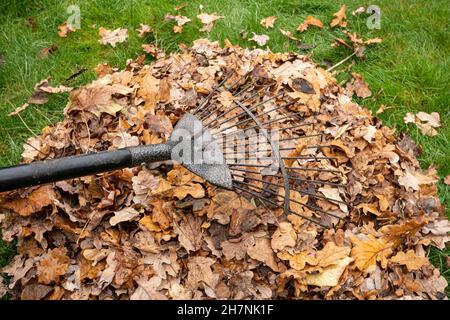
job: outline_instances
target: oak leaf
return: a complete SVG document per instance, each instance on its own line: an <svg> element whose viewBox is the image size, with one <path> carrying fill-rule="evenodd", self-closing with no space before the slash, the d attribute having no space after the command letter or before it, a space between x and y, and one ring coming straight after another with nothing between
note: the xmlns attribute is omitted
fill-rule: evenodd
<svg viewBox="0 0 450 320"><path fill-rule="evenodd" d="M51 185L45 185L39 187L33 191L25 198L21 198L12 200L3 204L3 206L17 213L22 216L28 216L34 213L39 212L43 208L47 206L52 205L56 195Z"/></svg>
<svg viewBox="0 0 450 320"><path fill-rule="evenodd" d="M100 27L99 30L99 34L101 38L98 42L103 45L105 45L109 44L113 47L115 47L117 43L121 43L126 41L128 37L128 29L118 28L114 30L109 30L102 27Z"/></svg>
<svg viewBox="0 0 450 320"><path fill-rule="evenodd" d="M263 27L267 29L270 28L274 27L274 24L277 19L277 17L275 16L270 16L261 20L260 23Z"/></svg>
<svg viewBox="0 0 450 320"><path fill-rule="evenodd" d="M347 9L345 4L343 4L339 10L335 13L332 15L336 17L331 21L330 26L333 28L337 26L344 27L348 26L347 25L346 18L346 9Z"/></svg>
<svg viewBox="0 0 450 320"><path fill-rule="evenodd" d="M393 244L392 242L388 242L385 238L375 238L373 235L369 234L365 240L361 240L354 236L351 236L350 238L354 246L351 251L351 255L355 260L354 264L358 269L362 271L366 271L370 268L375 267L377 261L380 262L382 267L385 268L387 267L388 257L392 254Z"/></svg>
<svg viewBox="0 0 450 320"><path fill-rule="evenodd" d="M36 266L37 270L38 279L39 283L48 284L54 283L54 282L58 283L61 276L65 275L69 266L70 259L67 255L67 248L63 247L48 250L48 251L39 261Z"/></svg>
<svg viewBox="0 0 450 320"><path fill-rule="evenodd" d="M414 250L409 250L405 253L403 252L399 252L394 256L391 259L392 262L400 264L406 266L409 272L416 270L418 270L423 266L428 263L428 259L425 257L420 257L415 254Z"/></svg>
<svg viewBox="0 0 450 320"><path fill-rule="evenodd" d="M321 29L323 28L323 23L318 19L310 15L308 16L307 16L303 23L298 26L297 29L298 31L303 32L308 29L309 26L315 26Z"/></svg>

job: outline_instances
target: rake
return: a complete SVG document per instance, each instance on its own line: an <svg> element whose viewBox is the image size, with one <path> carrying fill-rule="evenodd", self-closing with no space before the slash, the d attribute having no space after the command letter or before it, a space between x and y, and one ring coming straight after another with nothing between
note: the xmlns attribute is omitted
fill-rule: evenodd
<svg viewBox="0 0 450 320"><path fill-rule="evenodd" d="M200 103L180 118L166 144L146 145L40 161L0 169L0 192L6 191L90 175L118 169L138 166L147 163L172 160L181 164L189 170L215 186L240 193L270 208L281 208L286 215L293 214L324 227L329 227L326 216L344 220L336 211L322 209L319 203L325 201L333 206L348 205L345 201L330 198L318 192L320 187L345 188L345 174L331 164L336 163L336 158L324 154L321 150L334 148L324 143L324 133L315 131L316 121L304 122L302 112L297 109L298 102L287 94L292 89L275 81L257 75L257 69L240 76L234 71L223 72L222 79ZM317 179L323 173L328 179ZM307 86L303 89L307 93L312 89ZM222 103L225 96L229 103Z"/></svg>

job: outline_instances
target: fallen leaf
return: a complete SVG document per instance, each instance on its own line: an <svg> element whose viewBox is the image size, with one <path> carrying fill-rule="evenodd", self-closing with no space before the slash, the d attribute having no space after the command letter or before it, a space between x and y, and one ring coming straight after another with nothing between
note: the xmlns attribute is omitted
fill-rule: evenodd
<svg viewBox="0 0 450 320"><path fill-rule="evenodd" d="M348 83L347 84L347 90L352 93L354 92L357 96L361 98L365 98L369 97L373 94L372 93L367 84L361 75L357 73L352 73L352 81Z"/></svg>
<svg viewBox="0 0 450 320"><path fill-rule="evenodd" d="M279 226L275 232L273 233L271 241L271 245L274 250L282 250L286 247L294 247L296 243L297 237L297 235L291 223L287 222L281 222Z"/></svg>
<svg viewBox="0 0 450 320"><path fill-rule="evenodd" d="M307 16L303 23L298 26L297 29L299 32L303 32L307 30L309 26L315 26L321 29L323 28L323 24L319 19L312 17L314 16L308 15L310 16Z"/></svg>
<svg viewBox="0 0 450 320"><path fill-rule="evenodd" d="M128 30L126 29L118 28L114 30L109 30L102 27L100 27L99 30L99 34L101 38L98 42L103 45L107 45L109 44L113 47L115 47L117 43L122 43L126 41L128 37Z"/></svg>
<svg viewBox="0 0 450 320"><path fill-rule="evenodd" d="M332 287L338 285L340 279L345 269L353 260L353 259L349 257L345 257L337 262L337 263L325 268L319 273L308 274L304 277L297 280L300 283L306 285L312 285L322 287L330 286Z"/></svg>
<svg viewBox="0 0 450 320"><path fill-rule="evenodd" d="M57 46L53 44L53 45L44 48L39 51L38 55L38 59L42 60L43 59L47 58L50 55L55 53L58 49L58 47Z"/></svg>
<svg viewBox="0 0 450 320"><path fill-rule="evenodd" d="M75 31L76 29L66 21L62 24L58 26L58 35L61 37L67 37L68 34Z"/></svg>
<svg viewBox="0 0 450 320"><path fill-rule="evenodd" d="M366 11L365 7L361 6L356 9L352 11L352 15L358 15L365 12Z"/></svg>
<svg viewBox="0 0 450 320"><path fill-rule="evenodd" d="M269 28L273 28L274 26L274 24L277 19L277 17L275 16L270 16L261 20L260 23L263 27L267 29Z"/></svg>
<svg viewBox="0 0 450 320"><path fill-rule="evenodd" d="M53 287L51 286L44 285L40 284L27 284L29 285L25 286L21 294L21 300L40 300L44 298L52 291L53 291ZM2 296L1 292L0 291L0 296Z"/></svg>
<svg viewBox="0 0 450 320"><path fill-rule="evenodd" d="M282 29L279 29L279 30L283 35L289 39L296 41L299 41L299 39L292 35L293 34L289 31L286 31Z"/></svg>
<svg viewBox="0 0 450 320"><path fill-rule="evenodd" d="M253 37L248 40L250 40L255 42L260 46L264 46L270 38L266 35L258 35L253 32Z"/></svg>
<svg viewBox="0 0 450 320"><path fill-rule="evenodd" d="M139 212L134 209L130 207L127 207L119 211L114 212L114 216L110 218L109 223L110 221L111 226L114 226L121 222L129 221L139 217Z"/></svg>
<svg viewBox="0 0 450 320"><path fill-rule="evenodd" d="M153 32L153 30L149 25L140 23L140 29L136 29L137 32L138 30L138 36L141 38L145 37L145 35Z"/></svg>
<svg viewBox="0 0 450 320"><path fill-rule="evenodd" d="M178 235L178 239L180 243L180 245L184 247L187 251L197 251L201 246L203 241L202 232L201 226L203 221L199 218L192 215L188 215L178 224L174 224L174 232Z"/></svg>
<svg viewBox="0 0 450 320"><path fill-rule="evenodd" d="M355 260L355 265L358 269L362 271L366 271L375 267L377 261L380 262L382 267L387 268L388 258L392 253L393 243L389 242L382 238L376 238L372 235L368 234L366 240L361 240L354 236L350 237L351 240L354 246L351 251L351 255Z"/></svg>
<svg viewBox="0 0 450 320"><path fill-rule="evenodd" d="M51 185L44 185L39 187L30 193L27 197L23 198L14 199L10 201L3 204L3 206L17 213L22 216L29 216L40 211L45 207L53 204L54 200L56 196L54 191Z"/></svg>
<svg viewBox="0 0 450 320"><path fill-rule="evenodd" d="M330 26L333 28L337 26L341 27L345 27L347 26L346 15L346 9L347 9L345 4L343 4L339 10L335 13L332 15L336 17L331 21Z"/></svg>
<svg viewBox="0 0 450 320"><path fill-rule="evenodd" d="M48 284L54 283L58 283L61 276L64 276L68 270L70 259L67 255L67 249L64 247L60 248L50 249L39 261L36 266L38 278L39 283Z"/></svg>
<svg viewBox="0 0 450 320"><path fill-rule="evenodd" d="M198 15L197 16L197 17L201 22L203 25L201 29L198 31L203 32L210 32L212 29L214 21L219 20L217 19L222 19L225 17L223 16L218 16L214 13L212 14L202 13Z"/></svg>
<svg viewBox="0 0 450 320"><path fill-rule="evenodd" d="M445 184L450 186L450 175L448 175L444 178L444 182Z"/></svg>
<svg viewBox="0 0 450 320"><path fill-rule="evenodd" d="M255 238L255 244L247 248L247 253L251 258L262 262L273 270L278 272L278 268L273 251L271 247L270 239L264 237Z"/></svg>
<svg viewBox="0 0 450 320"><path fill-rule="evenodd" d="M409 272L416 270L418 270L423 266L428 263L428 259L424 257L420 257L415 254L414 250L409 250L405 253L403 252L399 252L389 260L393 261L392 262L400 264L406 266Z"/></svg>

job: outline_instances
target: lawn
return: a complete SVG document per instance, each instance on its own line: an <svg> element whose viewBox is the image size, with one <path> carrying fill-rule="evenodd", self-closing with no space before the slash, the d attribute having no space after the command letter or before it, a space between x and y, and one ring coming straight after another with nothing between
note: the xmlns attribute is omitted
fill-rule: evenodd
<svg viewBox="0 0 450 320"><path fill-rule="evenodd" d="M7 114L24 103L31 95L35 83L49 76L55 85L78 86L88 83L95 78L95 65L105 62L114 67L123 68L127 60L143 53L141 44L157 41L158 46L169 52L177 51L181 42L188 45L195 39L202 37L222 41L227 38L233 43L250 47L256 45L243 37L243 33L267 34L270 38L268 45L272 51L292 51L310 55L317 64L326 67L340 61L352 53L348 48L330 46L336 37L346 37L339 28L330 29L329 22L343 3L347 4L348 29L356 32L364 38L382 38L384 43L368 48L364 61L352 56L354 64L351 71L361 73L375 95L357 102L375 112L383 104L387 111L377 115L385 124L409 135L422 147L420 161L423 169L432 164L436 165L441 178L450 174L450 125L449 121L450 81L449 69L450 45L448 34L450 8L447 0L411 1L346 1L255 0L189 1L189 5L178 13L193 19L184 28L183 34L172 33L173 22L163 22L165 13L176 14L174 7L184 1L136 1L100 0L96 1L32 0L5 0L0 5L0 166L12 165L19 162L23 143L29 136L39 134L42 128L61 119L67 99L67 94L53 95L46 105L32 106L14 118ZM435 137L424 136L413 124L405 125L403 119L407 112L439 112L442 126ZM129 39L115 48L99 45L98 27L129 29ZM80 6L82 28L62 39L57 34L58 26L68 18L67 7L72 4ZM366 24L367 14L353 16L350 12L361 6L366 6L376 3L381 9L381 28L369 30ZM201 22L195 17L201 12L200 4L203 12L216 13L226 17L217 21L210 33L200 33ZM450 272L446 260L450 253L450 249L442 251L431 249L430 254L431 260L449 280ZM325 26L322 30L312 27L302 34L295 32L296 28L310 14L324 22ZM291 31L313 49L302 49L279 33L279 28ZM140 23L146 23L156 31L156 37L138 38L136 30ZM12 247L0 242L0 266L5 265L13 253ZM450 208L450 188L440 180L439 187L441 200ZM261 19L272 15L278 16L274 29L265 30L259 23ZM40 50L54 45L59 49L43 59L38 58ZM348 72L341 72L337 79L343 82L349 78Z"/></svg>

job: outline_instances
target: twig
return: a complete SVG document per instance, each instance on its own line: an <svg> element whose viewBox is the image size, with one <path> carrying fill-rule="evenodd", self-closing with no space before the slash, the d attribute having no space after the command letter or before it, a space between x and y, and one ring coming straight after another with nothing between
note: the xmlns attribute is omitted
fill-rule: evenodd
<svg viewBox="0 0 450 320"><path fill-rule="evenodd" d="M36 137L37 137L37 136L26 123L21 116L19 112L18 114L17 114L22 122L25 126L30 132L30 133Z"/></svg>
<svg viewBox="0 0 450 320"><path fill-rule="evenodd" d="M331 67L326 70L328 72L332 71L334 69L340 65L344 63L348 60L357 53L355 52L357 51L354 52L350 55L337 63Z"/></svg>

